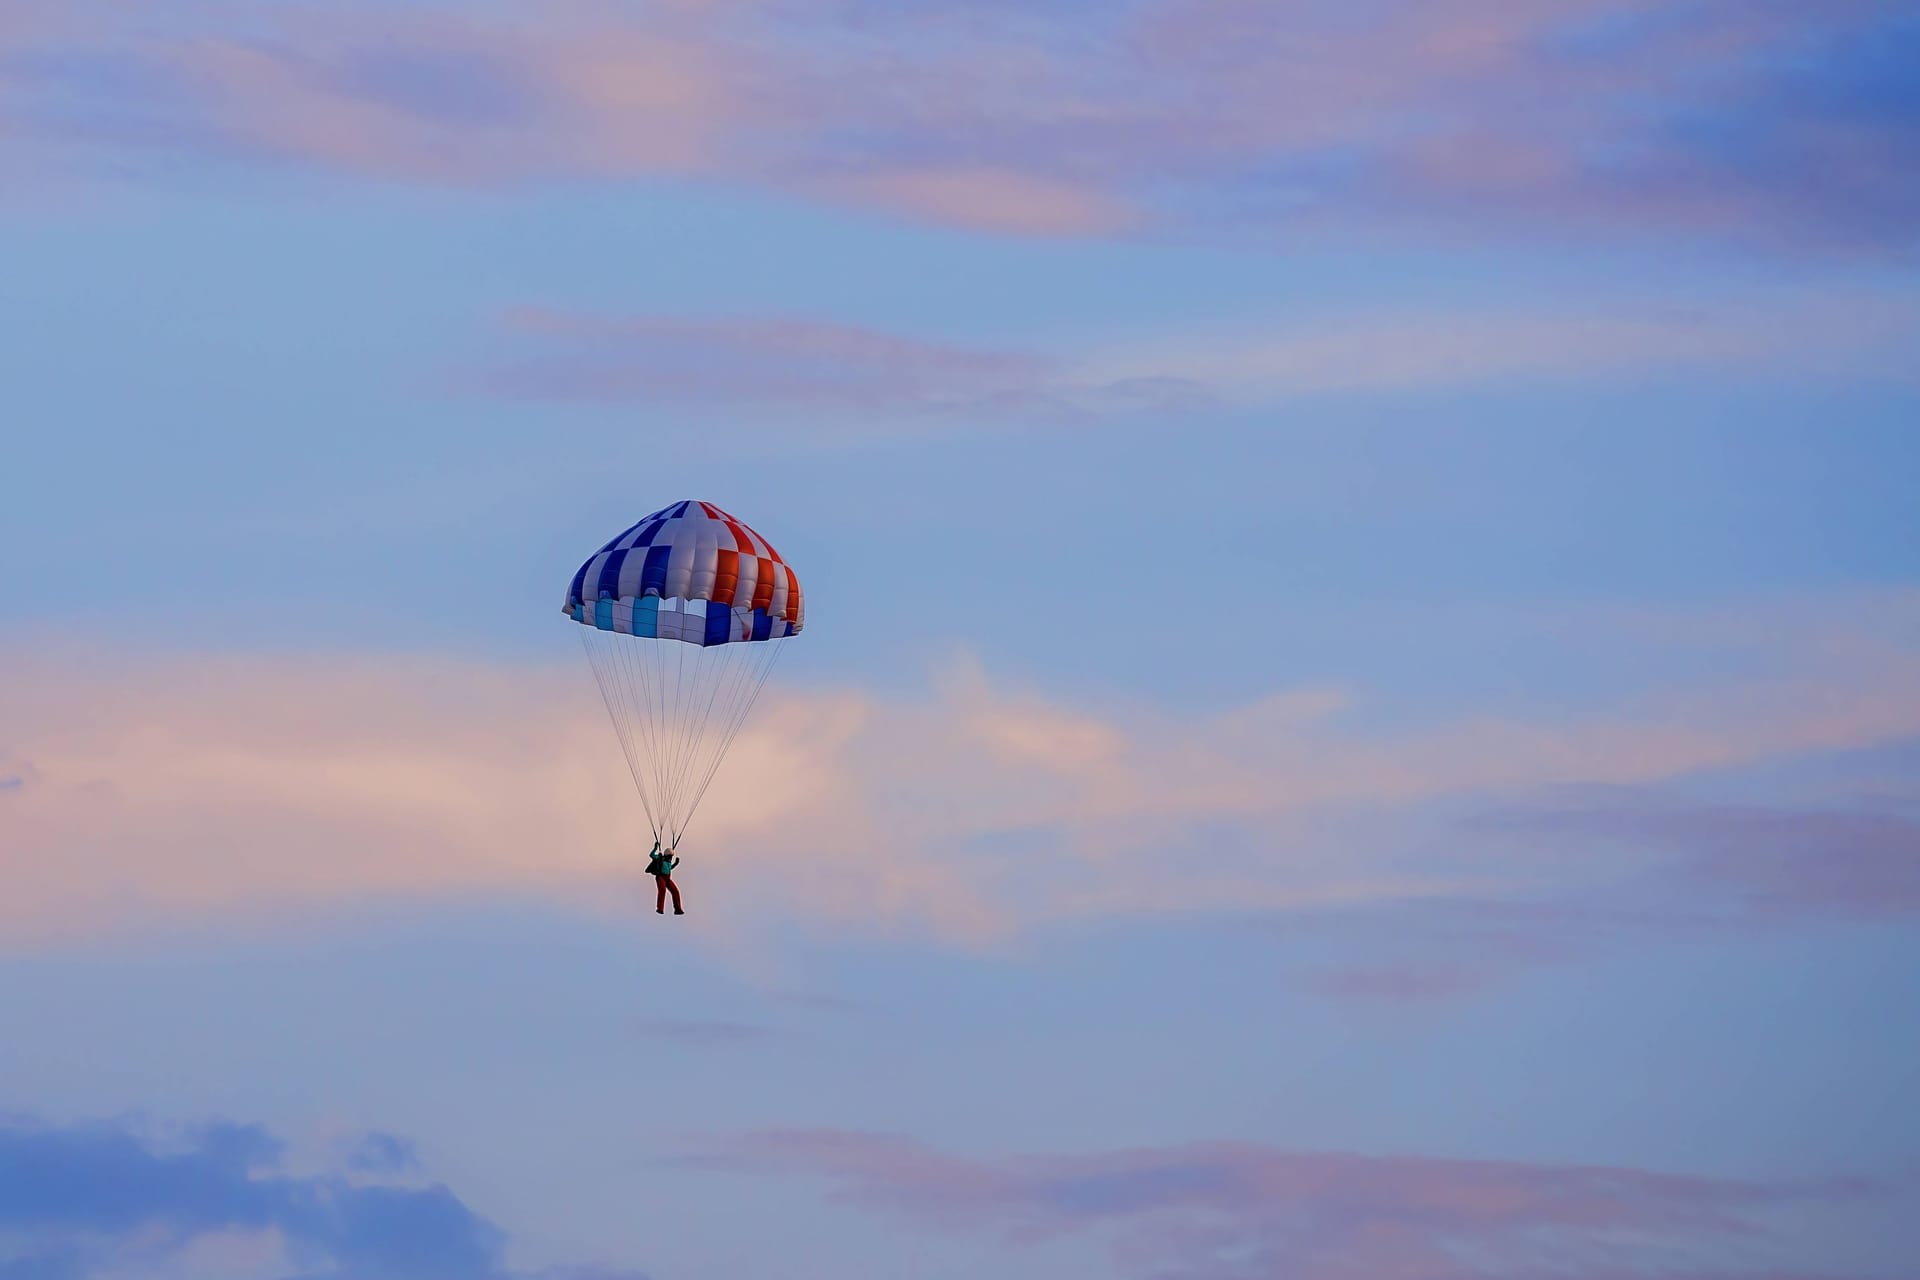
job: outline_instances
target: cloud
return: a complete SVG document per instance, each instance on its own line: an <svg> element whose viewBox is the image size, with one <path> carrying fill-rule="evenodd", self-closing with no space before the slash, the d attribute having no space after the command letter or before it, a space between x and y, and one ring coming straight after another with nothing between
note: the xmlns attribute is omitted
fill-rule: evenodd
<svg viewBox="0 0 1920 1280"><path fill-rule="evenodd" d="M1485 1280L1546 1275L1704 1280L1778 1280L1806 1250L1794 1243L1806 1210L1886 1200L1895 1190L1856 1179L1771 1183L1621 1168L1296 1151L1237 1141L993 1161L946 1154L905 1138L848 1131L803 1130L760 1133L717 1145L687 1159L694 1166L824 1179L835 1198L961 1235L995 1232L1016 1243L1039 1244L1064 1236L1091 1236L1108 1243L1120 1273L1169 1280L1232 1280L1285 1274L1305 1280Z"/></svg>
<svg viewBox="0 0 1920 1280"><path fill-rule="evenodd" d="M1269 332L1225 331L1090 355L1076 366L1078 376L1092 381L1150 373L1194 387L1215 400L1256 404L1308 393L1449 388L1515 380L1557 382L1635 374L1653 376L1683 371L1738 372L1760 376L1867 377L1911 384L1913 372L1900 355L1920 339L1920 308L1890 294L1862 293L1855 296L1763 294L1673 303L1651 299L1589 298L1577 309L1521 304L1502 310L1407 312L1312 317Z"/></svg>
<svg viewBox="0 0 1920 1280"><path fill-rule="evenodd" d="M1482 0L1444 7L1391 3L1342 23L1335 5L1301 5L1293 22L1276 22L1258 0L1197 0L1148 9L1148 59L1171 77L1199 83L1190 118L1219 126L1233 178L1197 197L1231 221L1362 222L1464 231L1470 226L1631 233L1631 227L1830 248L1904 243L1893 222L1912 215L1920 184L1883 166L1888 156L1909 145L1920 118L1910 95L1885 92L1888 51L1909 48L1920 32L1872 5L1801 6L1716 0L1679 11L1647 0L1588 0L1538 7Z"/></svg>
<svg viewBox="0 0 1920 1280"><path fill-rule="evenodd" d="M1097 235L1166 228L1481 237L1494 229L1623 236L1663 233L1799 248L1908 248L1920 219L1920 182L1909 167L1920 111L1903 75L1920 35L1901 12L1854 0L1812 6L1775 0L1708 0L1679 9L1642 0L1523 5L1501 0L1386 0L1367 9L1311 0L1278 11L1258 0L1154 0L1104 6L875 5L862 0L661 1L643 6L560 0L531 15L499 5L237 5L191 0L134 25L97 0L26 0L0 29L0 116L20 137L12 167L45 173L50 150L69 167L92 157L180 153L211 163L277 164L385 180L462 184L669 176L742 183L998 234Z"/></svg>
<svg viewBox="0 0 1920 1280"><path fill-rule="evenodd" d="M1458 897L1337 908L1310 922L1292 918L1270 925L1277 938L1328 937L1368 959L1306 970L1298 984L1335 999L1390 1004L1434 1003L1471 995L1519 974L1575 962L1591 955L1671 941L1742 937L1799 925L1898 921L1920 915L1920 820L1871 808L1820 808L1701 802L1676 787L1593 788L1580 804L1546 798L1471 816L1459 829L1492 854L1512 853L1552 871L1534 891L1501 898Z"/></svg>
<svg viewBox="0 0 1920 1280"><path fill-rule="evenodd" d="M362 1136L347 1158L348 1169L358 1172L380 1175L394 1175L418 1170L419 1162L412 1144L404 1138L381 1132L372 1132Z"/></svg>
<svg viewBox="0 0 1920 1280"><path fill-rule="evenodd" d="M1037 173L987 167L910 168L824 182L816 188L822 196L912 215L920 219L986 232L1046 236L1119 234L1144 221L1143 214L1118 196Z"/></svg>
<svg viewBox="0 0 1920 1280"><path fill-rule="evenodd" d="M1676 307L1655 301L1589 300L1579 311L1517 306L1495 311L1395 312L1314 317L1250 332L1243 329L1071 352L979 348L797 316L686 317L600 314L525 306L506 314L478 368L459 377L465 386L504 399L580 403L662 403L740 411L779 411L785 423L815 412L844 428L847 418L942 423L1019 419L1078 421L1146 412L1180 415L1231 406L1264 406L1307 395L1468 387L1518 379L1553 382L1699 371L1765 377L1860 378L1915 382L1908 354L1920 340L1920 307L1888 295L1745 296Z"/></svg>
<svg viewBox="0 0 1920 1280"><path fill-rule="evenodd" d="M406 1187L350 1180L338 1174L298 1176L281 1168L284 1144L258 1126L215 1123L172 1132L148 1132L118 1122L54 1126L13 1117L0 1123L0 1228L14 1256L3 1264L20 1274L67 1280L113 1272L159 1276L287 1276L296 1272L313 1280L510 1280L501 1265L502 1233L443 1186Z"/></svg>
<svg viewBox="0 0 1920 1280"><path fill-rule="evenodd" d="M486 389L511 398L610 401L659 401L941 415L1038 406L1048 395L1049 362L1040 356L946 345L827 321L790 317L700 319L640 316L601 316L523 307L505 317L510 354L480 377Z"/></svg>
<svg viewBox="0 0 1920 1280"><path fill-rule="evenodd" d="M1340 955L1363 956L1301 965L1290 979L1295 986L1341 1002L1387 1006L1433 1005L1472 997L1518 977L1628 948L1641 950L1671 941L1734 936L1749 926L1725 918L1725 902L1705 895L1678 909L1672 905L1674 886L1662 878L1671 868L1657 868L1644 874L1624 895L1616 886L1600 891L1579 883L1537 885L1532 895L1495 898L1466 895L1334 908L1305 918L1297 915L1251 922L1254 927L1283 942L1317 941L1331 944Z"/></svg>
<svg viewBox="0 0 1920 1280"><path fill-rule="evenodd" d="M728 911L690 914L694 933L762 913L977 942L1051 921L1132 913L1154 904L1164 849L1204 841L1209 851L1183 885L1190 910L1261 911L1539 889L1568 895L1593 881L1593 860L1543 859L1484 840L1477 860L1442 864L1410 855L1401 819L1425 806L1573 784L1629 785L1920 736L1920 661L1904 638L1913 628L1911 595L1893 592L1868 602L1791 605L1802 625L1766 626L1764 611L1696 626L1733 637L1747 675L1639 694L1581 714L1467 716L1394 728L1372 723L1366 699L1339 689L1282 690L1220 714L1153 709L1098 713L1000 684L969 661L949 666L926 695L887 697L850 689L789 689L766 697L703 806L684 891L728 902ZM623 900L641 815L585 672L404 658L172 657L67 647L61 654L16 655L0 688L0 721L38 771L34 785L0 796L0 938L16 944L105 928L385 897L541 892L584 904ZM1778 893L1779 882L1755 878L1743 893ZM1685 634L1690 622L1678 614L1662 634Z"/></svg>
<svg viewBox="0 0 1920 1280"><path fill-rule="evenodd" d="M193 0L141 25L117 23L110 6L82 3L31 6L38 21L15 34L4 77L38 137L77 153L183 154L217 162L282 165L386 180L461 185L513 182L536 176L602 176L699 171L730 116L735 68L722 46L682 30L673 5L657 5L651 28L593 19L590 3L560 6L555 21L523 21L496 12L464 18L430 4L400 12L368 6L338 8L296 4L256 12L214 0Z"/></svg>
<svg viewBox="0 0 1920 1280"><path fill-rule="evenodd" d="M1528 837L1592 838L1604 846L1651 847L1670 852L1678 862L1678 875L1746 919L1764 921L1799 918L1888 918L1920 913L1920 821L1904 815L1863 810L1796 809L1759 805L1701 805L1630 794L1603 806L1509 811L1485 817L1480 826Z"/></svg>

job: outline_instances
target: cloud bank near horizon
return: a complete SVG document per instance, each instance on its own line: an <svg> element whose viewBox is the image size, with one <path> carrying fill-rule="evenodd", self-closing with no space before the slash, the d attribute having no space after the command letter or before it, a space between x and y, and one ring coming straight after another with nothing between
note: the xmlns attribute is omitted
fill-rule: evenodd
<svg viewBox="0 0 1920 1280"><path fill-rule="evenodd" d="M1026 1246L1085 1236L1104 1242L1119 1273L1168 1280L1247 1280L1281 1274L1308 1280L1498 1280L1547 1274L1587 1278L1656 1277L1660 1280L1775 1280L1845 1274L1813 1270L1818 1252L1801 1234L1825 1212L1868 1206L1897 1211L1910 1189L1851 1177L1778 1182L1682 1175L1637 1169L1289 1150L1254 1143L1222 1142L1056 1156L992 1158L947 1153L900 1136L840 1130L793 1130L751 1134L684 1160L688 1165L815 1178L838 1200L956 1234L986 1231ZM1885 1243L1887 1265L1899 1266L1899 1243Z"/></svg>

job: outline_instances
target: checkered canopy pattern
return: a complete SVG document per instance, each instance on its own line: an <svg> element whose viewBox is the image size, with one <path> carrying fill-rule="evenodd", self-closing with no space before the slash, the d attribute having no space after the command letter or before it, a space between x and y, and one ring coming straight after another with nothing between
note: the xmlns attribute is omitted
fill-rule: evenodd
<svg viewBox="0 0 1920 1280"><path fill-rule="evenodd" d="M578 622L605 631L709 646L784 638L800 632L804 622L804 600L797 576L770 544L750 527L710 503L690 500L677 503L650 514L603 546L581 566L569 585L564 611Z"/></svg>

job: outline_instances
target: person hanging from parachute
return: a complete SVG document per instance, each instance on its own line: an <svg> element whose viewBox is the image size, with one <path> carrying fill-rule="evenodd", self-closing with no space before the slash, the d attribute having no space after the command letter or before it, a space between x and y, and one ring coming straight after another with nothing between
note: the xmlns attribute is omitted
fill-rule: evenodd
<svg viewBox="0 0 1920 1280"><path fill-rule="evenodd" d="M575 623L655 840L646 871L656 877L658 913L671 893L677 914L685 914L671 872L679 863L678 844L785 646L804 626L804 600L797 574L760 534L711 503L688 500L655 511L610 540L584 562L571 580L563 610Z"/></svg>
<svg viewBox="0 0 1920 1280"><path fill-rule="evenodd" d="M675 852L670 849L663 851L656 837L645 871L656 879L656 914L664 914L664 904L670 891L674 904L674 915L684 915L679 887L672 880L672 872L679 864L680 860Z"/></svg>

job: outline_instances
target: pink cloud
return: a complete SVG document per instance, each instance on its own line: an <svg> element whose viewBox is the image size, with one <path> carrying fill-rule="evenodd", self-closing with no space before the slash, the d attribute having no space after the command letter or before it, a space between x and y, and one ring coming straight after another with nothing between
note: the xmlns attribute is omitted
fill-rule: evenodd
<svg viewBox="0 0 1920 1280"><path fill-rule="evenodd" d="M1609 806L1523 811L1499 815L1483 824L1517 834L1596 839L1611 846L1654 847L1679 856L1679 874L1756 921L1785 918L1873 918L1920 914L1920 821L1894 813L1859 810L1795 809L1762 805L1696 804L1656 797L1626 797Z"/></svg>
<svg viewBox="0 0 1920 1280"><path fill-rule="evenodd" d="M526 306L506 313L477 369L459 375L461 383L504 398L581 402L653 402L787 410L832 410L834 430L849 430L848 420L995 422L1011 418L1078 421L1146 412L1181 415L1232 405L1267 405L1305 395L1462 387L1516 379L1568 381L1627 373L1738 372L1776 377L1915 380L1907 354L1920 340L1920 308L1895 297L1863 292L1857 296L1755 295L1694 302L1683 308L1656 301L1593 300L1577 312L1516 305L1504 310L1323 315L1262 329L1236 326L1132 345L1042 351L972 346L796 315L703 317L592 313Z"/></svg>
<svg viewBox="0 0 1920 1280"><path fill-rule="evenodd" d="M1856 808L1796 808L1784 802L1745 805L1690 800L1681 785L1606 789L1577 802L1549 798L1472 818L1462 834L1493 859L1511 854L1544 873L1533 889L1495 898L1458 897L1334 908L1309 921L1292 916L1272 929L1277 937L1326 941L1365 959L1296 970L1296 984L1334 999L1388 1005L1430 1004L1470 996L1519 976L1627 949L1643 952L1672 941L1735 940L1808 924L1894 923L1920 915L1920 821L1865 800Z"/></svg>
<svg viewBox="0 0 1920 1280"><path fill-rule="evenodd" d="M1472 896L1359 905L1260 925L1279 939L1327 941L1352 958L1301 965L1292 976L1294 986L1339 1002L1387 1008L1442 1004L1470 998L1522 978L1630 948L1643 952L1672 942L1735 938L1750 931L1755 922L1741 919L1724 898L1704 892L1675 907L1675 868L1664 864L1650 868L1630 893L1613 886L1597 890L1571 861L1534 884L1530 895L1486 899Z"/></svg>
<svg viewBox="0 0 1920 1280"><path fill-rule="evenodd" d="M15 17L12 39L26 54L0 85L28 106L37 136L67 146L169 146L212 158L274 159L333 172L442 183L663 175L751 183L977 230L1022 234L1108 234L1168 224L1477 233L1491 222L1548 230L1669 228L1779 242L1909 244L1917 191L1896 159L1912 146L1911 123L1896 111L1870 111L1848 77L1873 74L1865 51L1890 38L1871 5L1708 2L1679 13L1638 0L1543 5L1467 0L1441 8L1406 0L1367 7L1204 0L1057 9L849 6L836 0L758 0L724 7L681 0L638 8L565 0L530 16L493 7L235 6L192 0L143 25L113 22L106 6L37 2ZM79 64L101 73L74 78L49 68Z"/></svg>
<svg viewBox="0 0 1920 1280"><path fill-rule="evenodd" d="M983 231L1032 235L1103 235L1126 231L1143 220L1140 213L1114 194L1046 176L994 168L929 168L888 172L823 184L821 190L854 202L902 212L920 218Z"/></svg>
<svg viewBox="0 0 1920 1280"><path fill-rule="evenodd" d="M1604 714L1556 719L1476 719L1388 731L1350 729L1342 717L1351 694L1288 691L1218 716L1150 710L1101 715L998 683L962 662L919 698L883 698L851 690L771 690L701 812L698 891L730 903L724 918L743 922L761 911L974 942L1063 919L1137 912L1158 904L1156 861L1198 821L1245 837L1215 850L1182 887L1190 909L1252 911L1422 899L1483 898L1505 887L1575 895L1606 871L1587 861L1490 854L1478 867L1426 868L1340 824L1443 799L1570 783L1625 784L1920 735L1920 661L1892 640L1840 645L1847 625L1778 637L1777 675L1624 704ZM0 937L20 941L132 923L283 910L362 897L544 892L585 903L623 900L642 823L586 672L399 659L159 658L69 647L62 656L15 656L0 695L8 744L0 801ZM972 851L1011 832L1048 832L1048 852L1029 856L1024 892L1013 900ZM1869 635L1898 635L1898 599L1882 602ZM693 928L718 931L722 917L694 913ZM1780 889L1772 872L1749 887L1762 895Z"/></svg>
<svg viewBox="0 0 1920 1280"><path fill-rule="evenodd" d="M688 1164L824 1179L837 1199L912 1218L957 1233L994 1231L1016 1242L1035 1243L1066 1235L1095 1235L1109 1243L1117 1266L1126 1274L1220 1279L1286 1274L1310 1280L1482 1280L1532 1275L1777 1278L1808 1253L1786 1224L1804 1227L1804 1208L1888 1201L1894 1190L1855 1179L1779 1184L1608 1167L1292 1151L1249 1143L1205 1143L1084 1155L992 1160L949 1155L900 1137L830 1130L770 1132L704 1144ZM1787 1207L1797 1212L1775 1224L1771 1214Z"/></svg>
<svg viewBox="0 0 1920 1280"><path fill-rule="evenodd" d="M476 377L489 392L515 398L617 401L666 401L916 415L973 414L1011 408L1044 408L1053 400L1065 412L1050 361L1038 355L938 343L825 320L778 316L702 318L602 315L522 307L506 315L500 356Z"/></svg>
<svg viewBox="0 0 1920 1280"><path fill-rule="evenodd" d="M1312 316L1263 330L1241 326L1086 354L1069 366L1069 376L1095 383L1150 373L1189 386L1218 401L1256 404L1309 393L1461 387L1503 380L1565 381L1630 373L1653 375L1682 371L1736 371L1767 376L1882 378L1910 384L1915 376L1902 354L1920 340L1920 309L1897 294L1868 291L1854 295L1761 293L1708 299L1590 298L1574 309L1519 303L1505 308Z"/></svg>

